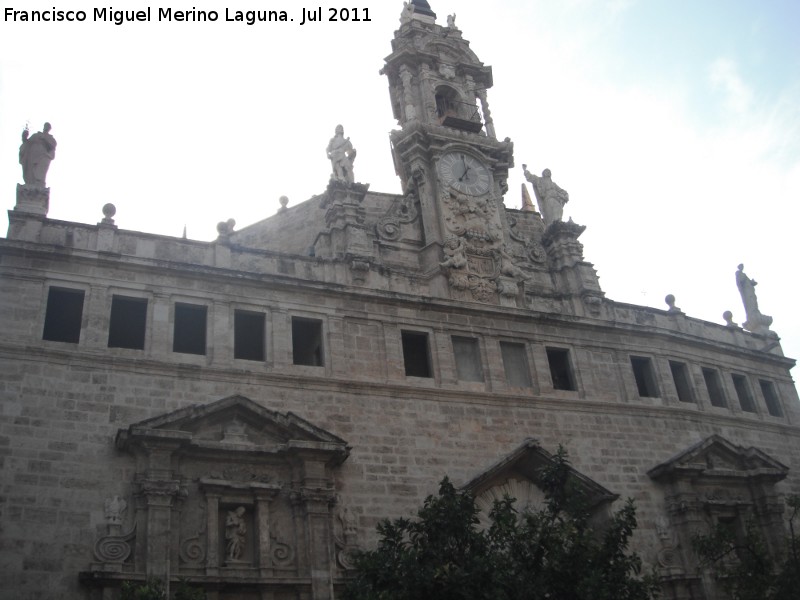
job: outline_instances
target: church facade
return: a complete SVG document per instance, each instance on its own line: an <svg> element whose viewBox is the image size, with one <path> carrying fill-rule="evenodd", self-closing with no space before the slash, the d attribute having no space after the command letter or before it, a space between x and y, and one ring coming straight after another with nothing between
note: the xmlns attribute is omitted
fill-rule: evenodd
<svg viewBox="0 0 800 600"><path fill-rule="evenodd" d="M800 404L790 372L796 361L783 356L769 317L759 314L747 275L737 275L748 312L747 328L692 319L669 302L666 311L607 299L579 240L585 226L560 219L568 194L549 177L525 171L538 200L516 211L503 205L514 154L511 139L497 139L488 102L493 70L480 61L451 18L442 26L426 0L407 2L383 69L398 127L391 135L392 155L405 191L400 195L371 191L353 172L354 147L339 127L327 147L333 174L325 192L242 230L220 222L217 241L202 242L119 229L110 204L97 225L50 219L44 177L19 185L6 239L0 240L0 304L4 333L0 346L0 571L3 597L114 599L123 581L190 581L214 600L332 600L347 580L353 550L374 545L379 520L411 515L445 475L472 492L484 507L507 492L523 504L539 502L538 471L560 444L568 450L576 478L600 515L628 497L635 498L639 523L634 547L662 578L665 599L720 599L713 577L697 568L690 536L713 523L757 523L776 552L786 529L784 495L800 492Z"/></svg>

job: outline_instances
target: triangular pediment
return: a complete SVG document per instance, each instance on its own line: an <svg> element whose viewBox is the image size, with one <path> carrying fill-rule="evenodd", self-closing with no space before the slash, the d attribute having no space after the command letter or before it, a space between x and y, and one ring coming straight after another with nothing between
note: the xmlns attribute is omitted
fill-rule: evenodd
<svg viewBox="0 0 800 600"><path fill-rule="evenodd" d="M512 452L499 460L461 487L473 495L479 505L490 504L495 499L500 500L504 494L516 498L518 506L541 504L543 497L540 481L542 468L554 463L553 455L542 448L536 440L529 439ZM570 480L587 500L592 508L614 501L618 496L575 469L571 468Z"/></svg>
<svg viewBox="0 0 800 600"><path fill-rule="evenodd" d="M235 395L204 405L197 404L132 424L128 428L118 430L116 446L124 451L137 444L166 445L208 450L268 454L283 454L290 451L313 451L327 453L338 462L344 461L350 451L345 441L292 413L280 413L270 410L250 399L240 395Z"/></svg>
<svg viewBox="0 0 800 600"><path fill-rule="evenodd" d="M786 477L789 469L757 448L738 446L718 435L712 435L650 470L648 474L653 480L665 480L687 478L723 478L746 479L755 478L775 483Z"/></svg>

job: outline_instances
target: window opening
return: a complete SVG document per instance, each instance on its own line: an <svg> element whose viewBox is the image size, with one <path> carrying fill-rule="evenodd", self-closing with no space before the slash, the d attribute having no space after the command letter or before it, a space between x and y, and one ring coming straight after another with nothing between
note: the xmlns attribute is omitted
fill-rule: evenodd
<svg viewBox="0 0 800 600"><path fill-rule="evenodd" d="M683 402L692 403L694 402L692 391L689 379L689 375L687 365L684 363L673 361L669 361L670 369L672 374L673 380L678 396L679 401Z"/></svg>
<svg viewBox="0 0 800 600"><path fill-rule="evenodd" d="M651 359L647 357L643 357L631 356L630 359L638 391L640 397L659 397L659 393L657 384Z"/></svg>
<svg viewBox="0 0 800 600"><path fill-rule="evenodd" d="M479 345L477 339L457 336L452 336L452 343L456 366L458 379L462 381L482 382L484 379L481 362Z"/></svg>
<svg viewBox="0 0 800 600"><path fill-rule="evenodd" d="M427 333L410 331L401 331L404 364L406 376L423 377L432 377L429 346Z"/></svg>
<svg viewBox="0 0 800 600"><path fill-rule="evenodd" d="M727 407L727 402L721 383L718 372L716 370L709 368L702 368L703 375L712 405L718 407Z"/></svg>
<svg viewBox="0 0 800 600"><path fill-rule="evenodd" d="M264 313L240 310L234 310L234 359L265 361L265 317Z"/></svg>
<svg viewBox="0 0 800 600"><path fill-rule="evenodd" d="M507 382L512 386L528 388L532 387L532 382L526 354L525 344L506 342L500 342L501 353Z"/></svg>
<svg viewBox="0 0 800 600"><path fill-rule="evenodd" d="M292 317L292 328L293 362L296 365L319 366L324 366L323 357L322 330L322 320Z"/></svg>
<svg viewBox="0 0 800 600"><path fill-rule="evenodd" d="M736 374L732 374L732 378L737 396L742 410L748 412L756 412L755 405L751 391L745 376Z"/></svg>
<svg viewBox="0 0 800 600"><path fill-rule="evenodd" d="M147 310L147 299L113 295L112 300L109 325L108 347L113 347L143 350L145 345L145 341Z"/></svg>
<svg viewBox="0 0 800 600"><path fill-rule="evenodd" d="M552 382L554 390L561 390L576 391L576 386L569 358L569 350L557 348L546 348Z"/></svg>
<svg viewBox="0 0 800 600"><path fill-rule="evenodd" d="M779 399L774 385L771 381L763 380L759 380L760 385L766 404L768 412L771 416L782 417L783 413Z"/></svg>
<svg viewBox="0 0 800 600"><path fill-rule="evenodd" d="M81 329L83 303L85 294L83 290L49 287L43 334L43 340L66 342L77 344L79 341Z"/></svg>
<svg viewBox="0 0 800 600"><path fill-rule="evenodd" d="M184 303L175 303L174 321L173 352L202 355L206 355L206 332L207 306Z"/></svg>

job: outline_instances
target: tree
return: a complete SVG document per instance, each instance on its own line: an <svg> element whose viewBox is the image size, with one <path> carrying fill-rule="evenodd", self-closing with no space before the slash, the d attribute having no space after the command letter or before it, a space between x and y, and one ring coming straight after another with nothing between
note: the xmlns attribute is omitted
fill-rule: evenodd
<svg viewBox="0 0 800 600"><path fill-rule="evenodd" d="M151 578L143 583L132 581L124 581L121 587L120 600L167 600L167 593L162 581L155 578ZM205 600L206 594L201 588L192 586L185 579L180 579L177 585L174 596L174 600Z"/></svg>
<svg viewBox="0 0 800 600"><path fill-rule="evenodd" d="M641 559L628 551L629 540L636 526L635 507L630 499L601 531L592 526L586 500L572 484L566 452L560 448L552 464L542 471L540 481L546 500L546 505L535 511L517 511L511 497L496 503L489 516L490 526L482 529L478 516L480 512L471 495L457 490L447 478L440 483L438 496L428 496L416 519L383 520L377 527L380 538L376 550L358 553L355 558L356 574L345 590L345 600L418 600L424 598L451 600L646 600L655 597L657 587L655 576L641 576Z"/></svg>
<svg viewBox="0 0 800 600"><path fill-rule="evenodd" d="M149 579L143 583L131 581L126 581L122 583L120 599L123 600L167 600L166 591L161 581L157 579Z"/></svg>
<svg viewBox="0 0 800 600"><path fill-rule="evenodd" d="M790 496L787 501L790 510L788 521L789 532L785 541L785 549L782 555L774 556L770 553L759 526L751 519L745 523L743 532L739 533L730 524L717 523L708 534L698 534L693 537L693 544L703 566L711 569L720 585L733 600L797 600L800 596L800 536L795 530L795 521L800 511L800 496Z"/></svg>

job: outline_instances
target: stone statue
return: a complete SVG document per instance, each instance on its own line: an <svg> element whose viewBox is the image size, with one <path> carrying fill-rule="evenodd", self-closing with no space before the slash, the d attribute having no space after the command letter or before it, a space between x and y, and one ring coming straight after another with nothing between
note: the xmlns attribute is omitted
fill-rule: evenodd
<svg viewBox="0 0 800 600"><path fill-rule="evenodd" d="M127 507L127 503L124 499L117 495L116 495L111 498L107 498L104 503L104 509L106 520L109 525L121 525L122 523L123 515Z"/></svg>
<svg viewBox="0 0 800 600"><path fill-rule="evenodd" d="M241 506L232 511L228 511L225 523L225 539L227 540L226 549L227 559L230 561L236 561L240 560L244 550L245 536L247 529L244 518L245 508Z"/></svg>
<svg viewBox="0 0 800 600"><path fill-rule="evenodd" d="M356 151L353 147L350 139L344 137L344 130L342 125L337 125L335 129L335 135L329 142L327 149L327 156L331 160L333 172L332 179L350 183L354 183L353 165L356 155Z"/></svg>
<svg viewBox="0 0 800 600"><path fill-rule="evenodd" d="M523 168L525 177L533 186L534 190L545 225L548 226L557 221L562 221L563 207L569 201L568 193L552 181L551 176L551 171L545 168L541 177L529 172L526 165L523 164Z"/></svg>
<svg viewBox="0 0 800 600"><path fill-rule="evenodd" d="M29 131L27 125L22 134L22 143L19 150L19 161L22 167L24 184L28 186L38 188L46 188L46 177L50 163L55 157L56 140L50 133L51 127L50 123L45 123L42 131L29 136Z"/></svg>
<svg viewBox="0 0 800 600"><path fill-rule="evenodd" d="M456 29L455 21L456 17L455 13L447 16L447 27L450 29Z"/></svg>
<svg viewBox="0 0 800 600"><path fill-rule="evenodd" d="M773 320L771 316L763 315L759 310L757 297L755 291L756 281L748 277L743 270L743 264L739 264L736 273L736 283L742 299L745 310L746 321L743 324L746 329L754 333L768 333L769 327Z"/></svg>
<svg viewBox="0 0 800 600"><path fill-rule="evenodd" d="M439 264L443 268L462 269L467 266L466 250L462 239L458 237L450 237L445 241L444 248L445 260Z"/></svg>
<svg viewBox="0 0 800 600"><path fill-rule="evenodd" d="M403 9L401 13L400 20L401 25L406 23L410 21L413 13L414 12L412 3L404 1L403 4Z"/></svg>

